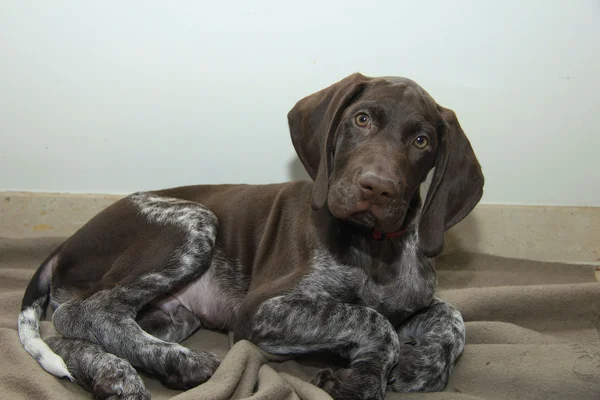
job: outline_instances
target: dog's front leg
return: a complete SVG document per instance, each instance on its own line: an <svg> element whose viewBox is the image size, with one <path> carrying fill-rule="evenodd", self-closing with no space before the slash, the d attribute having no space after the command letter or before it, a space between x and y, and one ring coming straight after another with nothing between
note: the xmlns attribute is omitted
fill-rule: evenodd
<svg viewBox="0 0 600 400"><path fill-rule="evenodd" d="M374 310L361 306L324 300L315 300L291 296L280 296L269 299L260 305L244 330L250 340L266 351L275 354L300 354L318 351L330 351L335 352L350 360L349 368L333 372L329 369L319 372L313 382L331 394L334 399L382 399L385 395L388 374L399 358L399 345L397 333L386 318Z"/></svg>
<svg viewBox="0 0 600 400"><path fill-rule="evenodd" d="M424 392L441 391L446 387L455 362L464 349L465 339L465 326L460 312L448 302L435 298L429 306L410 317L397 329L401 346L401 357L399 363L392 369L389 379L390 389L401 392Z"/></svg>

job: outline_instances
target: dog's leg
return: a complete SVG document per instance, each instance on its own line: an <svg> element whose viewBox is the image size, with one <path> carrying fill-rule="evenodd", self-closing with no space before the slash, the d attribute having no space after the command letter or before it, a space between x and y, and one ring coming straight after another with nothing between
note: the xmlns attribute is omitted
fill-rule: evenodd
<svg viewBox="0 0 600 400"><path fill-rule="evenodd" d="M142 380L129 362L105 351L98 345L85 340L67 338L56 336L45 340L48 345L56 354L60 355L78 384L92 392L95 398L99 399L118 398L124 400L149 400L151 397Z"/></svg>
<svg viewBox="0 0 600 400"><path fill-rule="evenodd" d="M53 315L54 327L66 337L88 340L99 345L107 351L130 362L133 366L157 375L166 386L178 389L188 389L205 381L212 375L219 364L218 358L213 353L190 350L175 343L166 342L146 332L136 323L135 318L142 307L184 283L197 278L208 269L211 262L217 227L217 220L213 213L198 204L150 195L141 195L134 199L149 222L149 229L157 229L154 239L158 245L166 246L169 242L173 243L173 227L183 233L181 245L169 252L167 247L158 252L151 244L144 243L128 247L119 256L119 269L114 273L122 273L123 269L135 271L121 280L118 285L113 285L86 296L70 300L60 305ZM162 226L167 226L165 237L160 236ZM136 269L136 264L143 263L143 268Z"/></svg>
<svg viewBox="0 0 600 400"><path fill-rule="evenodd" d="M175 343L165 342L144 331L136 322L137 307L132 305L137 303L141 290L160 284L164 280L169 280L164 276L148 276L133 284L96 293L88 298L72 300L63 304L55 311L53 319L55 328L67 337L89 340L102 346L105 350L129 361L133 366L138 367L158 376L166 386L177 389L188 389L206 381L215 371L219 363L217 358L213 353L193 351ZM135 294L129 296L130 291Z"/></svg>
<svg viewBox="0 0 600 400"><path fill-rule="evenodd" d="M304 298L280 296L265 301L260 305L246 328L240 331L245 332L249 339L264 350L273 354L299 354L320 351L331 351L348 358L350 362L348 368L339 370L334 373L329 369L319 372L313 382L326 390L336 399L382 399L386 391L387 379L390 370L399 359L399 346L398 337L393 327L385 317L373 310L362 306L319 300L309 300Z"/></svg>
<svg viewBox="0 0 600 400"><path fill-rule="evenodd" d="M442 391L446 386L455 362L463 350L465 342L465 326L460 312L450 304L436 297L430 306L412 316L398 328L401 355L399 362L392 370L388 380L390 389L401 392L423 392Z"/></svg>
<svg viewBox="0 0 600 400"><path fill-rule="evenodd" d="M89 340L102 346L105 350L129 361L132 365L157 375L166 386L177 389L188 389L205 381L213 374L219 363L217 357L213 353L193 351L175 343L166 342L144 331L135 320L139 307L158 293L163 293L173 287L175 282L180 280L179 274L166 270L159 272L154 272L144 276L131 284L101 291L86 298L78 298L62 304L54 313L53 320L56 329L66 337Z"/></svg>
<svg viewBox="0 0 600 400"><path fill-rule="evenodd" d="M200 327L201 323L200 319L182 306L176 307L172 310L164 311L163 309L149 305L146 305L140 312L136 318L137 322L143 330L156 337L162 340L170 342L179 343L189 337L194 331Z"/></svg>

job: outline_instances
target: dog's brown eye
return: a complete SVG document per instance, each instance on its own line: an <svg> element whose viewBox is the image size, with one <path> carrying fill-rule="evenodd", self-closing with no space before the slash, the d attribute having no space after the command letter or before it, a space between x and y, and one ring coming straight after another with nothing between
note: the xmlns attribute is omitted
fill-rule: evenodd
<svg viewBox="0 0 600 400"><path fill-rule="evenodd" d="M370 125L370 120L369 116L363 113L359 113L355 118L355 121L356 125L362 128L368 127L369 123Z"/></svg>
<svg viewBox="0 0 600 400"><path fill-rule="evenodd" d="M423 149L428 146L429 142L429 141L426 136L419 136L414 140L413 145L416 147L420 149Z"/></svg>

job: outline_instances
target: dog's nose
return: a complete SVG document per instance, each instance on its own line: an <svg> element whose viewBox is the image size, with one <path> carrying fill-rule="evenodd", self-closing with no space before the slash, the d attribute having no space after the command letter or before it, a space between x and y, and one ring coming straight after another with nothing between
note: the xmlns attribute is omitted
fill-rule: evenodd
<svg viewBox="0 0 600 400"><path fill-rule="evenodd" d="M398 192L396 183L392 180L388 178L384 178L372 173L366 173L361 176L358 181L366 200L371 200L380 203L388 202L397 196L397 192Z"/></svg>

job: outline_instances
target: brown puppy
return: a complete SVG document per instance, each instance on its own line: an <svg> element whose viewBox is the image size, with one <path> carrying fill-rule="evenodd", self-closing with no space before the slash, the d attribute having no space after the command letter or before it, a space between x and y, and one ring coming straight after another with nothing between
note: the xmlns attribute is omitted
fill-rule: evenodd
<svg viewBox="0 0 600 400"><path fill-rule="evenodd" d="M314 182L294 182L276 185L232 185L194 186L132 194L104 210L55 250L39 268L26 291L18 328L23 345L49 373L74 379L99 397L142 398L150 397L133 367L153 373L169 387L186 389L207 380L218 366L218 360L212 353L192 351L177 344L200 327L235 331L236 339L247 339L274 354L298 354L316 351L333 351L349 359L347 369L321 371L313 381L339 399L382 399L387 388L406 391L442 390L463 347L465 336L461 315L449 304L434 297L436 282L433 258L443 250L443 232L464 218L482 197L483 177L476 157L453 112L440 106L415 82L402 78L371 78L355 74L298 102L288 115L293 145ZM38 323L49 301L56 309L52 321L63 336L40 341ZM433 167L435 171L425 202L421 202L419 187Z"/></svg>

